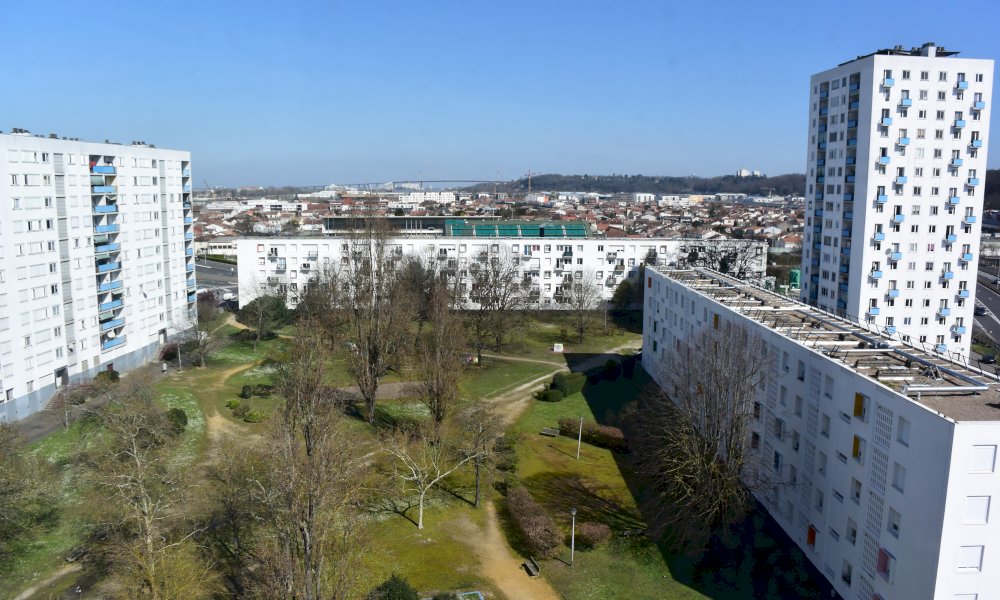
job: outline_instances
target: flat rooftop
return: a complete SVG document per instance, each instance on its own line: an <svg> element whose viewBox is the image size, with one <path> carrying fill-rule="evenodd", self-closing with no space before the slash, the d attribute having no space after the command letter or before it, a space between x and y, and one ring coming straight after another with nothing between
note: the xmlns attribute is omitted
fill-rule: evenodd
<svg viewBox="0 0 1000 600"><path fill-rule="evenodd" d="M882 384L952 421L1000 421L1000 379L995 365L972 363L938 354L930 346L901 342L862 322L852 321L742 281L705 269L684 270L656 267L656 271L676 282L718 302L797 343L821 353L858 374Z"/></svg>

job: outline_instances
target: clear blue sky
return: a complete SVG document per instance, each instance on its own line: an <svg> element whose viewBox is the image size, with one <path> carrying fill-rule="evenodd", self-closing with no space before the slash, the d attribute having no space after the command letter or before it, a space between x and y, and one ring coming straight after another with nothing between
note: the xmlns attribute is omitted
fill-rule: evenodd
<svg viewBox="0 0 1000 600"><path fill-rule="evenodd" d="M302 185L413 179L518 177L528 172L717 175L745 166L776 174L803 171L809 75L859 55L898 44L910 47L930 40L969 57L1000 59L1000 0L907 0L899 4L845 0L833 4L798 0L751 2L481 0L327 1L53 2L6 2L0 14L0 33L6 58L0 100L0 130L16 127L86 139L145 142L192 151L198 185ZM1000 141L1000 117L993 119L992 138ZM1000 150L994 148L989 165L1000 166Z"/></svg>

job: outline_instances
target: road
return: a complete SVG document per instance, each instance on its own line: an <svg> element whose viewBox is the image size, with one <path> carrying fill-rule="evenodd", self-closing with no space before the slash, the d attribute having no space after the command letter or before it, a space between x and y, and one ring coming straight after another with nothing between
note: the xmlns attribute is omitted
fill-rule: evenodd
<svg viewBox="0 0 1000 600"><path fill-rule="evenodd" d="M200 259L196 259L196 276L198 288L215 291L219 298L226 293L238 294L238 282L235 265Z"/></svg>
<svg viewBox="0 0 1000 600"><path fill-rule="evenodd" d="M1000 314L1000 295L993 291L990 286L995 279L995 275L979 272L976 293L976 302L984 305L988 311L986 315L976 316L974 320L977 329L996 342L1000 343L1000 318L996 317Z"/></svg>

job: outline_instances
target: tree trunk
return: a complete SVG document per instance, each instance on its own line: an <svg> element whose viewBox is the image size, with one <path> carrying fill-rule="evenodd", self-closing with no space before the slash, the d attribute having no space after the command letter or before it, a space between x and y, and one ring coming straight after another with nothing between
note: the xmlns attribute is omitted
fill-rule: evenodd
<svg viewBox="0 0 1000 600"><path fill-rule="evenodd" d="M480 507L481 491L481 459L477 458L475 462L475 494L474 507L478 509Z"/></svg>
<svg viewBox="0 0 1000 600"><path fill-rule="evenodd" d="M423 529L423 520L424 504L424 500L426 489L420 493L419 497L418 510L418 529Z"/></svg>

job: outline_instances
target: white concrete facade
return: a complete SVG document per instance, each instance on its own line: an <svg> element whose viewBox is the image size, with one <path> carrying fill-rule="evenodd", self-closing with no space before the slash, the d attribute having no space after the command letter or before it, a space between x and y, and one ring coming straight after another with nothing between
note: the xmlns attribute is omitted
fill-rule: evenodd
<svg viewBox="0 0 1000 600"><path fill-rule="evenodd" d="M767 469L778 485L757 494L758 499L842 598L863 600L927 598L971 600L993 598L1000 583L1000 517L993 498L1000 498L1000 479L995 455L1000 438L998 379L881 334L875 326L844 320L817 309L707 271L664 271L646 270L642 365L662 388L671 390L671 378L665 367L667 355L676 344L709 328L731 323L745 327L765 341L771 362L766 381L758 391L747 441L755 468Z"/></svg>
<svg viewBox="0 0 1000 600"><path fill-rule="evenodd" d="M929 44L912 50L880 51L814 75L811 79L806 188L806 222L802 261L802 299L816 306L869 321L898 336L928 345L939 351L968 355L971 343L974 300L986 168L994 66L992 60L959 58Z"/></svg>
<svg viewBox="0 0 1000 600"><path fill-rule="evenodd" d="M190 153L154 148L143 144L123 145L40 137L20 132L0 135L0 390L0 420L16 421L43 408L59 386L92 377L99 370L111 368L124 372L156 357L160 345L180 325L194 317L195 308Z"/></svg>
<svg viewBox="0 0 1000 600"><path fill-rule="evenodd" d="M460 278L466 277L469 264L485 254L506 256L518 259L522 276L530 280L530 289L537 305L543 308L558 308L563 285L575 279L592 278L600 284L606 300L610 300L617 286L627 279L634 281L640 266L652 255L656 264L676 264L693 252L703 251L708 247L738 248L752 259L754 273L763 277L766 257L766 243L742 240L619 239L559 238L487 238L440 236L432 238L399 237L392 240L393 250L401 257L415 257L438 269L453 272ZM270 288L286 294L290 306L294 306L310 281L326 270L338 268L347 252L347 240L342 237L318 238L241 238L236 241L241 306L248 303Z"/></svg>

